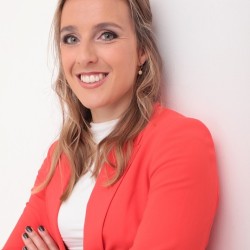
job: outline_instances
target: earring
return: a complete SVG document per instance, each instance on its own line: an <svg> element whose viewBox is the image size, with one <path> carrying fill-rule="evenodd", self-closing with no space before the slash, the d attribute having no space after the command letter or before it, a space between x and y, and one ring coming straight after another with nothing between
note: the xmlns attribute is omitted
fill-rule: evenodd
<svg viewBox="0 0 250 250"><path fill-rule="evenodd" d="M143 73L142 68L140 68L139 72L138 70L138 75L142 75Z"/></svg>

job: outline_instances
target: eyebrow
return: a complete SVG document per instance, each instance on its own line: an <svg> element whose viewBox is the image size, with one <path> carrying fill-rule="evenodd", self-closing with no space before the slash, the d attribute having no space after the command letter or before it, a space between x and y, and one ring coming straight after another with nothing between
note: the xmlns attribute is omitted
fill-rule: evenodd
<svg viewBox="0 0 250 250"><path fill-rule="evenodd" d="M105 29L113 27L117 28L121 30L123 30L123 28L119 25L115 23L111 22L103 22L105 23L100 23L94 26L94 30ZM72 25L67 26L63 27L60 31L60 33L67 32L72 32L77 30L77 27Z"/></svg>
<svg viewBox="0 0 250 250"><path fill-rule="evenodd" d="M76 30L76 27L71 25L70 26L66 26L62 28L61 27L60 33L67 32L71 32Z"/></svg>

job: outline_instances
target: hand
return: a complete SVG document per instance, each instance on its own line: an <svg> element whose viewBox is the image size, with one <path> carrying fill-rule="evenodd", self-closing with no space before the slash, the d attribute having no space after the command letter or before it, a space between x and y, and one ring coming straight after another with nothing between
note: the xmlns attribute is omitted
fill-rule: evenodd
<svg viewBox="0 0 250 250"><path fill-rule="evenodd" d="M25 232L22 236L23 241L25 245L22 250L59 250L59 249L55 242L44 227L42 226L41 225L38 229L38 233L33 229L29 226L27 226L25 230Z"/></svg>

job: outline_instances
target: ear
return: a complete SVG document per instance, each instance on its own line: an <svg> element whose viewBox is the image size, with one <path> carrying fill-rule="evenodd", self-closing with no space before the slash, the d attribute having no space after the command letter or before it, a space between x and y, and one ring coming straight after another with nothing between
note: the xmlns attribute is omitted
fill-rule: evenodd
<svg viewBox="0 0 250 250"><path fill-rule="evenodd" d="M138 65L139 67L143 65L146 61L148 58L148 56L144 50L140 49L139 48L138 55Z"/></svg>

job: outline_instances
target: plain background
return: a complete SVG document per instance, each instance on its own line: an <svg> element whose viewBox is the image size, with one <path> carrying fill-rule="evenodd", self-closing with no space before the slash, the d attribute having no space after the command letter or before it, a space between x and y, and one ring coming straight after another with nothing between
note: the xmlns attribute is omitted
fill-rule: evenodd
<svg viewBox="0 0 250 250"><path fill-rule="evenodd" d="M154 22L157 39L165 64L164 73L165 77L167 102L168 106L188 116L196 117L204 122L210 130L214 139L218 156L220 184L220 203L210 239L209 250L250 250L250 244L250 180L250 53L250 0L151 0L152 9L154 14ZM53 77L53 61L48 53L48 39L52 17L57 0L42 1L26 0L16 0L8 1L0 0L1 5L0 14L1 29L0 34L0 168L0 249L6 240L25 205L38 170L47 152L48 147L57 137L61 121L59 105L52 89Z"/></svg>

